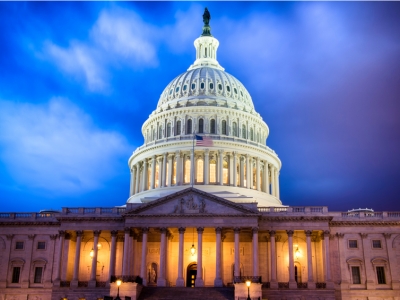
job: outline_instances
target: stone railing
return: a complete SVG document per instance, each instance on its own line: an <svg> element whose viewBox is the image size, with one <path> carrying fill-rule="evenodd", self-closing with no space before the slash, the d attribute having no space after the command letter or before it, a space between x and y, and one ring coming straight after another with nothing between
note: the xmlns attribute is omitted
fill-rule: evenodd
<svg viewBox="0 0 400 300"><path fill-rule="evenodd" d="M115 281L120 280L123 282L135 282L139 284L142 284L143 281L141 277L136 275L111 275L110 279L110 283L117 282Z"/></svg>
<svg viewBox="0 0 400 300"><path fill-rule="evenodd" d="M125 213L126 209L125 207L121 207L101 208L82 208L84 207L76 208L69 208L64 207L63 206L61 215L114 215L120 215L124 213Z"/></svg>
<svg viewBox="0 0 400 300"><path fill-rule="evenodd" d="M0 213L0 219L13 219L11 220L18 219L22 219L26 220L31 219L29 220L46 219L55 219L58 214L59 216L59 213L38 213L34 212L22 213L16 213L14 212L10 213L4 212L6 213Z"/></svg>
<svg viewBox="0 0 400 300"><path fill-rule="evenodd" d="M270 213L289 214L327 214L328 212L328 207L324 206L311 207L305 206L294 206L290 207L258 207L258 211L262 213Z"/></svg>
<svg viewBox="0 0 400 300"><path fill-rule="evenodd" d="M324 282L316 282L316 288L319 289L325 289L326 287L326 283Z"/></svg>
<svg viewBox="0 0 400 300"><path fill-rule="evenodd" d="M253 283L262 283L262 277L260 276L234 276L234 283L245 283L247 281L251 281Z"/></svg>
<svg viewBox="0 0 400 300"><path fill-rule="evenodd" d="M400 212L390 212L386 211L384 212L330 212L329 215L334 217L334 221L336 219L359 219L372 220L383 219L387 220L400 219Z"/></svg>

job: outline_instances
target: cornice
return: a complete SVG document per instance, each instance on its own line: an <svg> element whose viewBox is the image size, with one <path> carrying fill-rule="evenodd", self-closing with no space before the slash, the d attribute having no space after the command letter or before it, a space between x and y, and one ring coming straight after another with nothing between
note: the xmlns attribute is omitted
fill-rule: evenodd
<svg viewBox="0 0 400 300"><path fill-rule="evenodd" d="M400 226L400 221L332 221L328 224L332 227L355 226Z"/></svg>
<svg viewBox="0 0 400 300"><path fill-rule="evenodd" d="M294 221L311 222L320 221L329 222L334 218L330 216L263 216L259 219L263 221L281 222Z"/></svg>
<svg viewBox="0 0 400 300"><path fill-rule="evenodd" d="M162 218L166 219L171 218L191 218L189 219L196 218L208 218L212 217L227 218L236 218L241 217L239 218L250 217L256 219L258 219L259 216L256 214L156 214L152 215L131 215L127 216L126 220L137 218Z"/></svg>
<svg viewBox="0 0 400 300"><path fill-rule="evenodd" d="M98 223L105 222L124 222L124 220L121 216L111 217L107 217L95 216L91 217L81 216L83 217L77 216L72 216L68 217L66 216L64 217L58 217L59 220L64 223L73 222L78 222L76 221L83 222L81 221L90 222L100 222Z"/></svg>
<svg viewBox="0 0 400 300"><path fill-rule="evenodd" d="M61 225L60 222L54 222L48 221L50 222L36 221L12 221L10 222L0 222L0 226L11 226L9 227L16 226L59 226Z"/></svg>

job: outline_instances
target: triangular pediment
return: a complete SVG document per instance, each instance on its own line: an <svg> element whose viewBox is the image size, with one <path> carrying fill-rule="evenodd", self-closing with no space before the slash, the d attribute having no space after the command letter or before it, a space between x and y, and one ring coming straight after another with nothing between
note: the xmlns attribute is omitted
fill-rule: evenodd
<svg viewBox="0 0 400 300"><path fill-rule="evenodd" d="M191 187L183 190L160 198L149 203L144 204L125 213L125 216L144 215L213 215L257 215L258 213L256 206L252 208L241 204L236 203L200 190Z"/></svg>

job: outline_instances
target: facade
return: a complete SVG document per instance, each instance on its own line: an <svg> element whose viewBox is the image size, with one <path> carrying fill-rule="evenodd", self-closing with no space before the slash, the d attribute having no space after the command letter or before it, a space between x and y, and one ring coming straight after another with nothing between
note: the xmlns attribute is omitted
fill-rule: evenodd
<svg viewBox="0 0 400 300"><path fill-rule="evenodd" d="M145 143L133 153L128 162L131 173L130 196L125 206L108 208L63 208L61 212L47 211L36 213L0 213L0 300L99 299L107 295L115 297L117 290L115 279L121 279L120 296L138 297L142 286L173 287L197 287L235 286L235 297L247 296L243 281L252 280L251 296L272 299L400 299L400 212L375 212L371 210L354 210L347 212L329 212L327 207L293 207L282 205L279 194L279 172L282 164L276 153L266 145L270 129L255 109L249 92L236 78L224 71L217 61L218 41L211 34L208 10L203 14L204 24L202 35L195 40L196 60L187 71L176 77L163 91L156 108L141 128Z"/></svg>

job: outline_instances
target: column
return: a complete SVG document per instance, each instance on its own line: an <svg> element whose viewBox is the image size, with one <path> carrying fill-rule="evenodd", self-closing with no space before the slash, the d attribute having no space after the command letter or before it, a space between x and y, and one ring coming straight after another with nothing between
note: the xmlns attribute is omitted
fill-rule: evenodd
<svg viewBox="0 0 400 300"><path fill-rule="evenodd" d="M326 287L332 289L334 288L334 285L331 278L331 274L330 267L331 269L330 262L330 256L329 245L330 231L326 230L325 230L323 234L324 240L324 247L325 269Z"/></svg>
<svg viewBox="0 0 400 300"><path fill-rule="evenodd" d="M253 244L253 276L259 276L259 272L258 253L258 227L254 227L253 229L252 227L253 238L252 236L253 242L252 240Z"/></svg>
<svg viewBox="0 0 400 300"><path fill-rule="evenodd" d="M204 285L203 277L202 258L202 234L204 230L204 228L203 227L199 227L197 228L198 236L198 240L197 259L197 276L195 282L195 287L203 287Z"/></svg>
<svg viewBox="0 0 400 300"><path fill-rule="evenodd" d="M162 175L164 171L163 166L163 156L162 158L161 156L157 158L158 168L158 188L161 188L162 184Z"/></svg>
<svg viewBox="0 0 400 300"><path fill-rule="evenodd" d="M192 148L190 151L191 162L190 160L191 163L190 182L191 186L192 185L194 184L195 170L195 169L194 152Z"/></svg>
<svg viewBox="0 0 400 300"><path fill-rule="evenodd" d="M130 253L131 251L130 260L130 274L134 274L132 275L138 274L138 272L136 272L136 265L138 264L137 253L137 240L138 236L132 231L131 230L130 239Z"/></svg>
<svg viewBox="0 0 400 300"><path fill-rule="evenodd" d="M222 150L218 150L218 177L219 185L223 185L223 155L224 151Z"/></svg>
<svg viewBox="0 0 400 300"><path fill-rule="evenodd" d="M270 186L269 179L269 165L267 161L265 161L264 164L264 183L265 181L264 187L264 191L269 194L270 194L270 188L269 184Z"/></svg>
<svg viewBox="0 0 400 300"><path fill-rule="evenodd" d="M209 149L205 149L204 156L204 184L207 185L209 184Z"/></svg>
<svg viewBox="0 0 400 300"><path fill-rule="evenodd" d="M142 278L143 282L143 286L146 286L147 284L147 276L146 272L147 268L146 264L147 250L147 237L149 229L150 228L144 227L146 228L142 228L142 235L143 233L142 240L142 251L141 266L140 277Z"/></svg>
<svg viewBox="0 0 400 300"><path fill-rule="evenodd" d="M236 227L235 229L234 227L234 244L235 242L234 249L234 256L235 254L234 261L234 276L240 276L240 257L239 240L240 228ZM235 280L234 281L235 283Z"/></svg>
<svg viewBox="0 0 400 300"><path fill-rule="evenodd" d="M388 233L383 233L386 243L387 256L389 261L388 267L389 267L390 276L391 280L391 285L393 290L398 290L400 287L400 282L399 269L392 265L390 265L390 262L395 262L396 260L395 248L392 247L392 242L391 238L392 234Z"/></svg>
<svg viewBox="0 0 400 300"><path fill-rule="evenodd" d="M276 192L275 177L275 169L272 164L270 167L271 177L271 194L272 196L276 196Z"/></svg>
<svg viewBox="0 0 400 300"><path fill-rule="evenodd" d="M258 156L256 159L256 188L259 192L260 190L260 160Z"/></svg>
<svg viewBox="0 0 400 300"><path fill-rule="evenodd" d="M132 196L134 194L135 180L135 174L136 168L137 167L133 166L130 173L131 177L130 186L130 192L129 196Z"/></svg>
<svg viewBox="0 0 400 300"><path fill-rule="evenodd" d="M160 265L159 272L157 280L157 286L164 287L166 286L165 272L166 268L166 236L167 228L164 227L160 229L161 233L160 252Z"/></svg>
<svg viewBox="0 0 400 300"><path fill-rule="evenodd" d="M237 153L235 150L233 153L233 186L237 187Z"/></svg>
<svg viewBox="0 0 400 300"><path fill-rule="evenodd" d="M150 185L150 189L154 189L155 187L155 178L156 162L156 157L157 156L153 155L151 165L151 174Z"/></svg>
<svg viewBox="0 0 400 300"><path fill-rule="evenodd" d="M129 226L124 229L124 247L123 256L122 275L125 276L130 275L129 272L129 257L130 253L129 248L130 230Z"/></svg>
<svg viewBox="0 0 400 300"><path fill-rule="evenodd" d="M78 287L79 275L80 254L81 250L81 241L83 233L83 231L81 230L76 232L77 237L76 240L75 257L73 273L73 276L71 284L72 287Z"/></svg>
<svg viewBox="0 0 400 300"><path fill-rule="evenodd" d="M248 188L252 187L250 185L250 156L247 154L245 155L246 159L246 188L250 189Z"/></svg>
<svg viewBox="0 0 400 300"><path fill-rule="evenodd" d="M135 194L140 192L139 190L140 174L140 163L139 161L136 165L136 174L135 189Z"/></svg>
<svg viewBox="0 0 400 300"><path fill-rule="evenodd" d="M59 230L59 240L57 252L57 257L56 268L57 266L56 272L56 276L55 281L56 281L55 285L58 286L59 286L61 279L61 269L62 257L62 253L65 236L65 231L61 230Z"/></svg>
<svg viewBox="0 0 400 300"><path fill-rule="evenodd" d="M148 175L148 163L146 159L145 159L143 163L143 172L142 189L140 190L144 191L147 190L148 178L147 173Z"/></svg>
<svg viewBox="0 0 400 300"><path fill-rule="evenodd" d="M240 187L245 187L244 180L244 172L245 158L246 157L242 156L240 158L240 175L239 173L240 177L239 181L240 183Z"/></svg>
<svg viewBox="0 0 400 300"><path fill-rule="evenodd" d="M172 161L173 159L173 154L169 154L168 157L168 169L166 181L168 187L170 187L172 184L173 165Z"/></svg>
<svg viewBox="0 0 400 300"><path fill-rule="evenodd" d="M270 284L271 288L278 288L277 275L277 269L276 250L276 246L275 239L276 231L272 231L269 231L270 237L270 249L271 273L271 277Z"/></svg>
<svg viewBox="0 0 400 300"><path fill-rule="evenodd" d="M101 232L100 230L96 230L92 232L94 233L93 251L94 253L92 259L91 272L89 284L89 287L95 287L96 285L96 275L97 263L98 247L97 247L99 239L99 236Z"/></svg>
<svg viewBox="0 0 400 300"><path fill-rule="evenodd" d="M347 248L346 241L344 238L344 234L342 233L336 233L338 242L339 255L340 263L340 269L341 279L340 290L345 290L349 289L350 282L348 266L347 267L346 256Z"/></svg>
<svg viewBox="0 0 400 300"><path fill-rule="evenodd" d="M223 282L221 276L221 235L222 229L221 227L217 227L215 230L216 234L216 273L214 282L214 286L217 287L221 287L223 286Z"/></svg>
<svg viewBox="0 0 400 300"><path fill-rule="evenodd" d="M275 180L276 188L276 196L279 200L280 196L279 185L279 173L277 169L275 171L276 176Z"/></svg>
<svg viewBox="0 0 400 300"><path fill-rule="evenodd" d="M14 234L7 234L6 237L5 245L5 249L1 252L3 253L2 261L0 261L0 262L3 266L7 266L9 263L10 254L12 247L13 242L12 242ZM0 288L6 288L7 286L7 272L5 271L1 272L0 273ZM49 244L49 248L50 250L50 246Z"/></svg>
<svg viewBox="0 0 400 300"><path fill-rule="evenodd" d="M178 277L176 282L176 286L179 287L183 287L185 286L183 276L183 266L184 246L184 236L185 228L181 227L179 229L179 248L178 267Z"/></svg>
<svg viewBox="0 0 400 300"><path fill-rule="evenodd" d="M228 185L233 186L233 159L232 154L228 152L227 154L228 160Z"/></svg>
<svg viewBox="0 0 400 300"><path fill-rule="evenodd" d="M112 230L111 233L111 242L110 257L109 276L109 280L111 276L116 275L115 272L116 254L116 244L118 231L116 230Z"/></svg>
<svg viewBox="0 0 400 300"><path fill-rule="evenodd" d="M181 159L180 152L179 150L175 152L176 168L175 173L176 171L176 185L181 185Z"/></svg>
<svg viewBox="0 0 400 300"><path fill-rule="evenodd" d="M253 189L254 184L253 179L254 181L253 177L254 179L253 174L253 169L254 161L252 157L250 159L250 189Z"/></svg>
<svg viewBox="0 0 400 300"><path fill-rule="evenodd" d="M292 289L296 289L297 287L297 283L295 280L294 264L293 241L293 237L294 231L292 230L287 230L288 239L289 255L289 288Z"/></svg>
<svg viewBox="0 0 400 300"><path fill-rule="evenodd" d="M316 287L316 285L313 278L312 256L311 238L312 232L311 230L306 230L305 232L306 236L307 250L307 267L308 279L307 281L308 289L315 289Z"/></svg>
<svg viewBox="0 0 400 300"><path fill-rule="evenodd" d="M167 184L167 180L165 180L169 177L167 177L167 173L166 166L168 153L166 151L163 155L163 159L162 172L162 176L160 185L161 187L165 187Z"/></svg>

